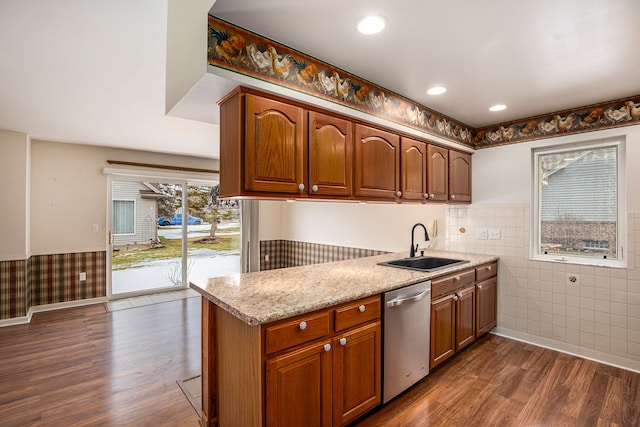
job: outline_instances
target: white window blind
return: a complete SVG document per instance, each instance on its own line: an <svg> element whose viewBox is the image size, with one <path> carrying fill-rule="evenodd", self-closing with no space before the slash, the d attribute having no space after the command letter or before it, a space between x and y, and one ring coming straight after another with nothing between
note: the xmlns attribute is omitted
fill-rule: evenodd
<svg viewBox="0 0 640 427"><path fill-rule="evenodd" d="M116 235L135 234L135 202L131 200L113 200L113 222L112 226L113 234Z"/></svg>

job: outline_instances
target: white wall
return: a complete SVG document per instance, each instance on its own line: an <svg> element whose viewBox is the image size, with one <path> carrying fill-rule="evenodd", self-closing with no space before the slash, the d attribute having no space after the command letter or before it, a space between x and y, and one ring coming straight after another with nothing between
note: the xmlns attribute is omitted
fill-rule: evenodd
<svg viewBox="0 0 640 427"><path fill-rule="evenodd" d="M0 261L28 259L29 249L29 180L31 143L28 135L21 133L0 130L0 179L3 183L0 187L0 198L3 202L0 214Z"/></svg>
<svg viewBox="0 0 640 427"><path fill-rule="evenodd" d="M261 200L259 203L259 240L276 240L283 239L283 232L282 228L283 224L283 207L286 202L274 200Z"/></svg>
<svg viewBox="0 0 640 427"><path fill-rule="evenodd" d="M410 234L413 224L420 222L426 225L433 220L439 220L444 235L445 205L398 204L390 203L369 203L365 204L355 203L302 201L291 203L281 202L282 233L280 238L315 243L390 251L409 251L411 239ZM424 239L420 237L420 232L416 231L416 241L422 248ZM434 239L432 248L443 244L444 238Z"/></svg>
<svg viewBox="0 0 640 427"><path fill-rule="evenodd" d="M106 250L107 210L107 176L103 174L103 168L108 167L106 160L116 160L210 169L218 169L218 161L210 159L83 145L33 140L32 144L31 179L31 250L34 255ZM98 233L92 231L92 224L98 224Z"/></svg>
<svg viewBox="0 0 640 427"><path fill-rule="evenodd" d="M478 150L473 156L473 189L474 204L469 206L452 206L446 209L447 223L446 244L448 249L458 251L500 255L498 295L498 331L505 335L612 364L640 371L640 192L638 188L640 179L640 125ZM560 263L533 261L529 259L531 220L531 148L594 140L620 136L626 137L627 268L609 268ZM480 228L500 228L502 237L498 240L476 240L475 229ZM578 285L568 283L567 274L578 275ZM460 232L461 227L466 229L465 233Z"/></svg>

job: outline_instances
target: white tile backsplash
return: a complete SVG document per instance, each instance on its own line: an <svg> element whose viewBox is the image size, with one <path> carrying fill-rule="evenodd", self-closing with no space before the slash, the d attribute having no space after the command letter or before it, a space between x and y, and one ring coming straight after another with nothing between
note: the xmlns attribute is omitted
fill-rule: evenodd
<svg viewBox="0 0 640 427"><path fill-rule="evenodd" d="M528 204L449 206L446 210L447 232L445 237L447 250L500 255L498 303L498 330L515 338L528 337L531 342L540 342L563 351L569 350L592 358L599 354L602 361L636 368L640 360L640 268L636 269L636 265L640 266L640 212L628 212L627 268L623 269L536 261L529 259L530 208ZM477 228L500 228L500 240L476 240ZM579 284L567 285L567 273L579 275ZM460 233L460 227L465 227L466 233Z"/></svg>

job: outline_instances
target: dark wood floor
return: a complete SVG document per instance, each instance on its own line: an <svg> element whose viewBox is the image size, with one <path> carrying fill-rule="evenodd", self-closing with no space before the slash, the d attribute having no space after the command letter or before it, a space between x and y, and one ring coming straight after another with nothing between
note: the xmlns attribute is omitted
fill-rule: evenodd
<svg viewBox="0 0 640 427"><path fill-rule="evenodd" d="M488 335L404 394L358 424L359 427L442 426L608 426L640 426L640 374L616 368L535 346L492 335Z"/></svg>
<svg viewBox="0 0 640 427"><path fill-rule="evenodd" d="M182 300L108 313L99 305L35 314L31 324L0 328L0 426L198 426L197 415L175 382L200 373L200 298ZM640 375L500 337L489 335L401 396L360 422L359 426L640 426Z"/></svg>
<svg viewBox="0 0 640 427"><path fill-rule="evenodd" d="M0 426L198 426L198 417L176 383L200 372L200 298L187 299L108 313L102 304L33 315L32 324L0 328Z"/></svg>

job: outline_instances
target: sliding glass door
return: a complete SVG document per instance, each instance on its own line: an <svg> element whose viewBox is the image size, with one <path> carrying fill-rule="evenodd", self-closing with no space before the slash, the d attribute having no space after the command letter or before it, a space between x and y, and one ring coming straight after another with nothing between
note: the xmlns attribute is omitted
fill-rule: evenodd
<svg viewBox="0 0 640 427"><path fill-rule="evenodd" d="M217 187L210 184L192 184L185 182L134 179L130 178L111 178L110 183L110 202L109 211L111 228L109 253L111 264L110 297L115 298L187 288L189 280L239 273L241 269L241 256L240 207L237 201L220 201L217 197Z"/></svg>

